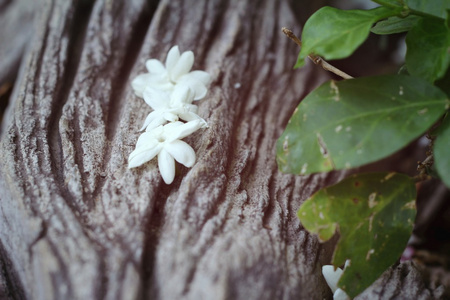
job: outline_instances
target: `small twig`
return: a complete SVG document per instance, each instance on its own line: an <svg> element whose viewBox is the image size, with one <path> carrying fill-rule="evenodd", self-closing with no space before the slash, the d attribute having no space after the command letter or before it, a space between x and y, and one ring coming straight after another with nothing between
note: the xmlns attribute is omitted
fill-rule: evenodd
<svg viewBox="0 0 450 300"><path fill-rule="evenodd" d="M424 161L420 162L421 161L416 162L418 163L417 169L418 171L418 175L413 178L418 182L426 180L431 178L431 177L428 173L429 169L433 166L434 163L433 148L435 137L430 135L428 133L426 137L430 140L428 147L429 148L427 152L426 153L427 156Z"/></svg>
<svg viewBox="0 0 450 300"><path fill-rule="evenodd" d="M352 79L353 77L338 69L330 64L321 57L309 53L308 58L310 59L317 65L321 66L322 68L335 74L345 79ZM285 27L282 28L283 33L301 47L302 43L298 37L289 29Z"/></svg>

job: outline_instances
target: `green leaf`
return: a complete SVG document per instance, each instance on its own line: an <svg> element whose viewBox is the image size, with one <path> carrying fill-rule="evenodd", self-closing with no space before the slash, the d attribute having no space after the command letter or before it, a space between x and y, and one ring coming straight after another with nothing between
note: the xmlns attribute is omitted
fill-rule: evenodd
<svg viewBox="0 0 450 300"><path fill-rule="evenodd" d="M434 151L433 149L434 157L434 165L442 181L450 188L450 157L449 153L450 149L450 116L447 115L440 127L438 133L438 135L434 144Z"/></svg>
<svg viewBox="0 0 450 300"><path fill-rule="evenodd" d="M393 9L384 7L380 7L370 10L342 10L330 7L323 7L311 16L305 24L302 35L302 47L295 67L300 67L304 65L304 59L310 54L316 54L330 60L344 58L352 54L365 40L368 37L372 24L382 19L398 14L401 9Z"/></svg>
<svg viewBox="0 0 450 300"><path fill-rule="evenodd" d="M448 68L444 76L436 81L437 82L433 83L448 95L446 96L450 98L450 84L448 84L450 81L450 68Z"/></svg>
<svg viewBox="0 0 450 300"><path fill-rule="evenodd" d="M413 15L409 15L408 17L402 18L394 16L382 21L378 22L370 31L376 34L383 35L405 32L411 30L411 28L421 17Z"/></svg>
<svg viewBox="0 0 450 300"><path fill-rule="evenodd" d="M321 241L325 241L331 238L338 228L340 237L333 256L333 266L341 266L347 259L351 260L344 272L338 284L349 296L353 298L369 286L391 265L399 258L407 243L412 231L415 217L415 201L416 195L415 184L411 178L402 174L390 173L371 173L369 174L357 174L350 177L333 186L321 190L303 203L298 212L302 225L310 232L318 235Z"/></svg>
<svg viewBox="0 0 450 300"><path fill-rule="evenodd" d="M410 9L422 12L431 15L445 19L447 17L446 10L450 8L450 0L435 0L431 1L417 0L405 0L405 3Z"/></svg>
<svg viewBox="0 0 450 300"><path fill-rule="evenodd" d="M306 174L355 167L383 158L395 152L405 146L423 133L444 113L449 102L445 94L439 89L422 79L410 76L400 75L365 77L337 82L331 81L325 83L308 95L301 103L295 111L282 135L277 142L277 160L280 170L285 173Z"/></svg>
<svg viewBox="0 0 450 300"><path fill-rule="evenodd" d="M450 9L447 9L446 12L446 23L445 21L446 26L450 28Z"/></svg>
<svg viewBox="0 0 450 300"><path fill-rule="evenodd" d="M405 59L407 68L410 74L424 78L432 82L439 78L443 77L450 63L450 30L445 24L445 20L437 20L429 18L422 18L411 28L406 37L407 51Z"/></svg>

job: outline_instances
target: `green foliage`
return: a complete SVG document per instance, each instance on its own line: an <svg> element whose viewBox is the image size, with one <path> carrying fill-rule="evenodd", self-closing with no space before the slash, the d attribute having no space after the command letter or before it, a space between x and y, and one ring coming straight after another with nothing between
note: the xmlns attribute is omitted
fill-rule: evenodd
<svg viewBox="0 0 450 300"><path fill-rule="evenodd" d="M444 19L447 18L447 13L446 11L450 9L450 1L448 0L434 0L430 1L418 0L405 0L405 4L412 10L418 11L432 16L439 17Z"/></svg>
<svg viewBox="0 0 450 300"><path fill-rule="evenodd" d="M381 35L400 33L405 32L410 30L413 25L422 18L414 15L409 15L408 17L402 18L395 16L379 22L371 29L371 32Z"/></svg>
<svg viewBox="0 0 450 300"><path fill-rule="evenodd" d="M434 151L435 167L439 175L442 180L446 185L446 186L450 188L450 157L449 153L450 147L450 116L447 116L442 124L439 129L438 134L434 146Z"/></svg>
<svg viewBox="0 0 450 300"><path fill-rule="evenodd" d="M351 258L351 263L345 270L338 284L349 296L354 297L360 293L375 280L391 265L398 259L398 255L405 247L412 230L415 213L415 202L416 192L414 183L408 176L392 173L371 173L354 175L333 186L321 190L304 202L299 211L298 215L304 227L309 231L318 235L322 241L330 239L338 228L340 236L333 258L333 265L338 266L343 264L347 258Z"/></svg>
<svg viewBox="0 0 450 300"><path fill-rule="evenodd" d="M425 1L421 0L372 0L383 6L370 10L341 10L329 7L321 8L309 18L304 27L301 48L296 67L303 67L305 58L310 55L320 56L329 60L348 57L362 44L371 31L377 34L389 34L406 32L407 52L402 74L359 78L337 82L330 81L322 85L307 96L295 111L277 145L277 160L280 170L287 173L307 174L359 166L388 156L406 145L421 135L447 113L450 103L450 17L450 0ZM405 175L389 173L355 175L333 186L320 190L303 204L299 211L299 218L307 230L318 235L321 240L328 240L339 230L340 238L334 253L333 264L340 267L346 259L351 259L351 265L347 267L338 285L353 297L360 293L400 256L411 233L415 212L415 187L413 179ZM434 152L434 167L429 170L429 176L437 174L450 188L450 117L446 117L435 134Z"/></svg>
<svg viewBox="0 0 450 300"><path fill-rule="evenodd" d="M344 58L350 55L365 41L368 36L373 23L384 18L398 14L400 9L393 9L381 7L370 10L349 10L345 11L329 7L323 7L307 20L304 27L302 35L302 47L295 67L300 67L304 65L304 59L310 54L320 55L326 59L337 59Z"/></svg>
<svg viewBox="0 0 450 300"><path fill-rule="evenodd" d="M324 84L308 95L297 108L283 134L277 142L277 159L279 167L284 173L307 174L359 166L379 159L391 154L405 146L426 131L445 112L448 101L446 95L436 87L419 78L409 76L385 75L386 76L365 77L337 82L331 81Z"/></svg>
<svg viewBox="0 0 450 300"><path fill-rule="evenodd" d="M406 37L407 50L406 57L406 65L410 74L424 78L432 82L444 76L450 62L450 30L445 24L444 20L428 18L422 18L411 28Z"/></svg>

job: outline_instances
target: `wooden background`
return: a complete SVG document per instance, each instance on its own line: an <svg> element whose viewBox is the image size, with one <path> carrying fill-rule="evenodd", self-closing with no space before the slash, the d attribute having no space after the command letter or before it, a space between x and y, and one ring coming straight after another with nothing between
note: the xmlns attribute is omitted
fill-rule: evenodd
<svg viewBox="0 0 450 300"><path fill-rule="evenodd" d="M300 99L328 77L326 73L310 65L300 70L292 70L299 49L280 32L284 25L300 33L302 23L322 1L306 1L303 7L298 1L250 0L121 1L117 0L76 1L62 0L0 0L0 86L14 85L1 127L0 162L0 297L14 299L328 299L332 296L321 274L321 266L330 262L334 241L323 245L303 229L296 216L299 205L316 190L345 176L337 173L300 177L280 174L275 161L275 142ZM127 170L127 159L139 135L138 130L151 109L132 93L130 82L136 75L145 72L144 62L149 58L164 60L168 49L179 44L181 51L192 50L196 57L194 68L205 70L212 75L213 82L206 98L199 102L199 115L206 119L210 127L185 139L197 152L197 162L190 170L179 165L174 183L166 186L160 177L155 160L140 168ZM360 299L430 299L442 296L442 287L427 289L420 272L412 263L405 263L392 267Z"/></svg>

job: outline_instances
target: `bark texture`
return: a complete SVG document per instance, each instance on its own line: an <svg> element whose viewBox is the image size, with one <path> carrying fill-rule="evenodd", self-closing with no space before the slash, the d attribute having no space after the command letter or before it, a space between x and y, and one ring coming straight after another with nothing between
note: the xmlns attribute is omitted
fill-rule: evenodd
<svg viewBox="0 0 450 300"><path fill-rule="evenodd" d="M13 24L0 28L0 54L8 53L8 58L1 61L0 80L12 80L17 76L9 107L3 119L0 149L0 258L3 296L18 299L320 299L332 296L319 270L331 259L332 243L322 245L303 229L295 213L302 201L323 185L339 179L338 173L301 177L280 174L275 161L275 142L300 99L326 78L323 72L313 67L292 71L298 48L279 31L282 26L300 29L299 18L288 1L257 0L113 1L42 0L36 3L26 0L4 1L0 3L1 15L0 24ZM143 100L135 97L129 83L136 75L145 72L144 62L149 58L163 59L171 45L179 45L182 51L193 50L196 56L194 68L212 73L213 81L207 96L199 105L199 115L206 119L210 127L186 139L197 152L197 163L191 168L178 167L175 182L168 186L161 180L155 160L138 169L127 170L127 157L134 148L140 127L150 110ZM412 293L411 285L421 282L412 265L401 265L402 271L391 269L382 284L387 291L375 286L360 297L400 298ZM422 284L413 292L426 300L435 295Z"/></svg>

